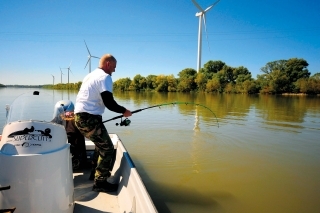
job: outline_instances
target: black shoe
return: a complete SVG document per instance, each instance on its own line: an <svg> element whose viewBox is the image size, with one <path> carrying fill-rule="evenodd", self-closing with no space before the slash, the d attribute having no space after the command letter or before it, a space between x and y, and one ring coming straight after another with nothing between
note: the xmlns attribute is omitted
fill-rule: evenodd
<svg viewBox="0 0 320 213"><path fill-rule="evenodd" d="M107 182L106 178L99 178L94 181L94 184L92 190L98 192L116 192L118 189L118 185L120 184L114 184Z"/></svg>
<svg viewBox="0 0 320 213"><path fill-rule="evenodd" d="M89 180L94 180L95 176L96 169L94 168L96 167L92 167L89 178ZM106 177L110 177L111 175L111 174L109 171L106 176Z"/></svg>

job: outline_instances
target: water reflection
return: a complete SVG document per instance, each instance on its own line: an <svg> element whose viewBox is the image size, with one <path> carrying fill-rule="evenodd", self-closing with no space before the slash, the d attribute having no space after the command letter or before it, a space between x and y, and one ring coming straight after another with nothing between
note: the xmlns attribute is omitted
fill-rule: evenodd
<svg viewBox="0 0 320 213"><path fill-rule="evenodd" d="M54 98L58 100L70 100L74 102L75 102L76 96L78 92L74 90L53 90L54 92Z"/></svg>
<svg viewBox="0 0 320 213"><path fill-rule="evenodd" d="M195 119L195 121L193 130L196 132L200 131L199 123L200 124L198 113L198 106L196 106Z"/></svg>
<svg viewBox="0 0 320 213"><path fill-rule="evenodd" d="M139 108L158 104L178 101L183 102L192 102L204 105L211 109L216 115L221 122L225 119L239 121L238 124L247 121L254 109L254 116L263 119L268 124L285 127L292 127L296 129L303 128L303 125L298 125L304 122L304 119L307 113L317 112L320 105L320 98L312 96L280 96L262 95L230 94L212 94L202 93L198 94L188 93L167 93L145 92L123 92L121 93L115 93L115 97L127 104L134 103L135 108ZM212 123L213 119L212 113L208 110L197 107L196 110L194 105L182 105L184 104L176 106L181 114L188 116L195 112L196 123L195 124L195 129L199 129L198 121L202 119L204 123Z"/></svg>

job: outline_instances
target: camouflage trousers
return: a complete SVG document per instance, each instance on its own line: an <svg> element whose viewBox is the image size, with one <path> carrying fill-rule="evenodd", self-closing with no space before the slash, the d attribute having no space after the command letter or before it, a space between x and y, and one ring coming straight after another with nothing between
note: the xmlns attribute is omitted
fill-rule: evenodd
<svg viewBox="0 0 320 213"><path fill-rule="evenodd" d="M87 113L76 113L75 116L75 123L80 132L87 138L91 140L95 144L97 153L99 154L95 175L95 180L99 177L109 177L113 166L114 147L110 137L105 127L102 122L102 116L98 115L94 115Z"/></svg>

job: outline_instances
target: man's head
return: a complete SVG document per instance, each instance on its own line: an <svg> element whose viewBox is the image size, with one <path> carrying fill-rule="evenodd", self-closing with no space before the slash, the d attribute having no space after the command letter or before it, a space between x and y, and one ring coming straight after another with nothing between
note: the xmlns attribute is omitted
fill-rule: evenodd
<svg viewBox="0 0 320 213"><path fill-rule="evenodd" d="M104 70L104 71L110 75L112 75L112 72L115 72L115 70L117 62L115 58L110 54L106 54L102 56L99 63L99 67Z"/></svg>

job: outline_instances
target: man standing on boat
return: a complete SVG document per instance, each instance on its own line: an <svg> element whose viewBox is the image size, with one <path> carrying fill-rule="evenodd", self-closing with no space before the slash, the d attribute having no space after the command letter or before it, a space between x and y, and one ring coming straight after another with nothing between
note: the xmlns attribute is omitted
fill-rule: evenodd
<svg viewBox="0 0 320 213"><path fill-rule="evenodd" d="M75 124L83 135L95 143L99 156L95 173L93 191L106 192L117 191L118 184L110 184L107 180L111 173L113 160L114 147L110 137L102 121L102 114L104 113L105 107L114 112L121 113L126 117L128 117L132 115L131 111L117 104L113 96L113 84L111 76L115 70L117 62L113 56L109 54L105 54L100 58L99 67L85 77L82 84L76 99L75 110Z"/></svg>

